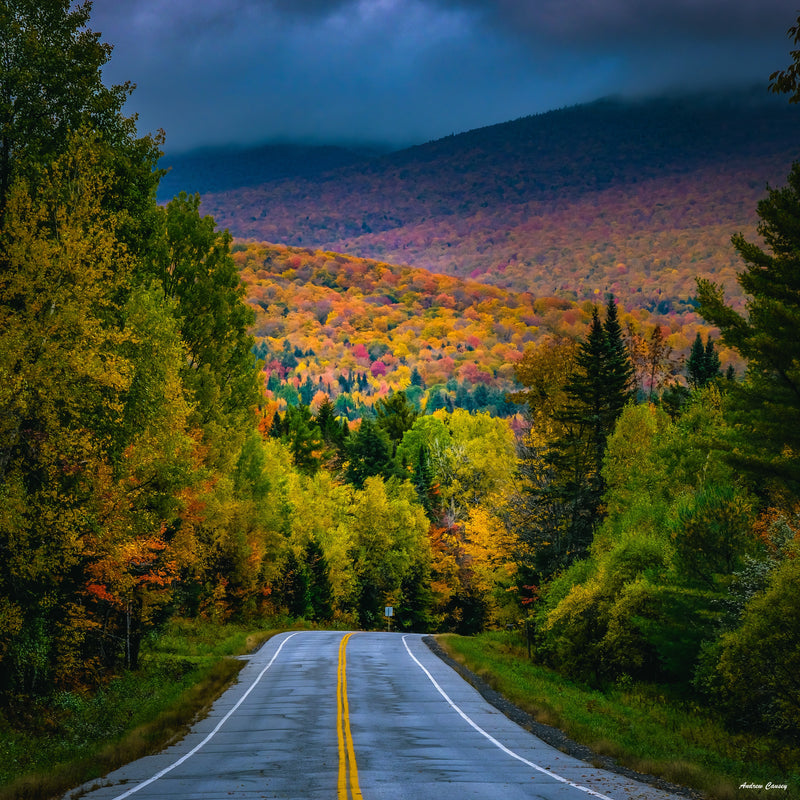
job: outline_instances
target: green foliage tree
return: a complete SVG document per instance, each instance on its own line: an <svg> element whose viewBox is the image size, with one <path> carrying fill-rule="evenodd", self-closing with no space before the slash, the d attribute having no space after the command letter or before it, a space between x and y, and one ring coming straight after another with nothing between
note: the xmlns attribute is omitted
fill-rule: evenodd
<svg viewBox="0 0 800 800"><path fill-rule="evenodd" d="M533 528L529 527L521 534L534 552L534 560L541 575L550 576L586 554L602 515L602 497L605 487L601 471L607 441L621 412L633 395L633 370L619 324L615 301L609 297L605 323L601 323L598 308L594 308L587 338L579 346L575 359L575 368L564 387L565 401L554 415L560 431L545 453L545 482L529 486L529 495L535 507L548 510L547 514L535 514L532 518Z"/></svg>
<svg viewBox="0 0 800 800"><path fill-rule="evenodd" d="M220 463L241 445L242 432L248 428L259 396L252 352L253 339L248 329L253 320L253 311L244 301L244 288L230 253L231 235L216 231L213 218L199 215L199 197L180 193L162 212L162 236L152 259L144 264L144 280L154 277L161 282L165 296L174 300L187 352L184 380L195 408L193 420L205 433L212 463Z"/></svg>
<svg viewBox="0 0 800 800"><path fill-rule="evenodd" d="M366 628L377 627L383 621L383 608L387 605L402 607L404 579L409 592L409 582L415 575L417 581L425 578L424 564L429 561L428 522L423 510L417 503L413 488L407 482L389 488L379 475L365 478L363 489L353 497L352 518L349 524L351 538L350 555L355 574L354 602L360 624ZM420 592L414 591L417 602L423 596Z"/></svg>
<svg viewBox="0 0 800 800"><path fill-rule="evenodd" d="M769 488L789 487L795 494L800 488L800 462L797 457L800 447L800 342L796 334L800 324L800 163L791 168L786 187L770 190L767 197L758 203L759 230L768 250L746 240L740 235L733 236L733 244L746 266L737 280L748 296L746 317L726 304L722 288L704 279L698 279L699 311L704 318L720 328L723 341L740 352L748 364L745 380L732 386L732 400L744 446L731 453L736 462Z"/></svg>
<svg viewBox="0 0 800 800"><path fill-rule="evenodd" d="M754 596L744 609L740 625L736 629L721 635L717 671L721 681L722 697L731 717L738 726L754 726L774 732L782 732L796 739L800 733L800 561L795 551L770 573L765 589Z"/></svg>
<svg viewBox="0 0 800 800"><path fill-rule="evenodd" d="M106 163L115 191L106 194L104 202L109 210L130 212L119 234L137 254L151 240L154 215L154 197L160 173L156 168L160 152L161 137L137 137L135 118L123 115L123 107L132 90L129 83L107 87L102 81L102 69L109 59L112 48L87 27L91 10L90 1L76 5L65 0L11 0L0 7L0 227L3 220L12 184L16 178L24 178L32 186L37 184L39 171L65 152L72 135L82 130L91 133L102 145L98 152Z"/></svg>
<svg viewBox="0 0 800 800"><path fill-rule="evenodd" d="M311 538L305 548L303 556L305 562L309 580L309 594L311 613L311 619L315 621L329 621L333 615L333 595L329 572L329 566L319 542Z"/></svg>
<svg viewBox="0 0 800 800"><path fill-rule="evenodd" d="M375 476L390 477L394 474L395 470L391 444L389 439L385 432L369 419L363 419L357 431L350 436L347 451L348 459L345 470L345 480L358 488L362 488L368 478Z"/></svg>
<svg viewBox="0 0 800 800"><path fill-rule="evenodd" d="M786 69L773 72L770 76L770 91L779 94L790 94L789 103L800 103L800 16L798 16L797 22L788 29L787 35L798 48L790 51L792 62Z"/></svg>
<svg viewBox="0 0 800 800"><path fill-rule="evenodd" d="M704 346L699 331L692 345L686 366L689 384L695 388L705 386L708 382L717 378L721 373L719 355L710 336Z"/></svg>
<svg viewBox="0 0 800 800"><path fill-rule="evenodd" d="M380 399L376 405L376 423L379 428L384 431L391 441L395 450L398 444L402 441L404 433L412 427L417 416L415 409L408 401L405 392L399 391L386 398Z"/></svg>
<svg viewBox="0 0 800 800"><path fill-rule="evenodd" d="M298 559L293 550L289 550L283 569L279 587L279 597L289 614L296 618L307 618L313 613L312 598L310 583L307 565Z"/></svg>
<svg viewBox="0 0 800 800"><path fill-rule="evenodd" d="M308 406L301 405L296 407L288 406L283 422L283 432L281 438L288 445L295 465L298 469L307 474L313 474L320 468L324 443L317 423L312 416Z"/></svg>

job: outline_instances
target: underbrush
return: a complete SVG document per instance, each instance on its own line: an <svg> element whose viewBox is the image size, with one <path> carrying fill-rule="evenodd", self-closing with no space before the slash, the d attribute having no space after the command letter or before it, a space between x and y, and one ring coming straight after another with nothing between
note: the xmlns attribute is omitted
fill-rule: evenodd
<svg viewBox="0 0 800 800"><path fill-rule="evenodd" d="M42 800L61 795L70 788L92 780L132 760L155 751L180 738L186 730L233 681L245 662L232 657L256 650L275 630L255 630L253 626L178 619L143 646L139 670L123 672L94 692L61 692L29 704L0 711L0 800Z"/></svg>
<svg viewBox="0 0 800 800"><path fill-rule="evenodd" d="M800 798L800 747L778 739L753 733L731 733L711 709L704 708L681 696L674 688L622 681L604 692L577 684L550 670L530 662L521 636L514 632L491 632L468 638L449 634L436 637L450 655L489 683L498 692L543 723L562 729L574 740L628 768L695 789L716 800L748 800L752 798L776 797L785 800ZM742 786L755 784L763 789L751 790Z"/></svg>

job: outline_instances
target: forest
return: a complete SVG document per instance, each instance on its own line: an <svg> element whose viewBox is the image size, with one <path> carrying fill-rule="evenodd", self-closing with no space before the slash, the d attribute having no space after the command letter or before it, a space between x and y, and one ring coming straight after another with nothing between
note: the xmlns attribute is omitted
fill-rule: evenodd
<svg viewBox="0 0 800 800"><path fill-rule="evenodd" d="M111 51L88 27L89 6L22 4L18 16L0 18L7 55L0 108L0 699L4 713L99 688L115 674L136 668L149 640L171 619L250 620L276 616L341 627L373 628L383 624L383 607L393 605L400 630L465 632L528 623L539 662L593 685L642 680L679 685L699 703L721 709L731 729L769 730L796 743L800 734L800 465L800 344L800 164L757 202L758 235L735 234L722 257L737 262L736 293L711 276L696 273L691 311L659 314L599 285L587 301L513 290L348 255L236 240L200 210L200 196L181 193L165 204L157 203L162 138L137 133L135 119L122 113L131 86L104 86L101 73Z"/></svg>
<svg viewBox="0 0 800 800"><path fill-rule="evenodd" d="M595 304L604 298L597 288L591 301L576 302L562 298L515 292L473 281L341 254L236 240L231 252L246 288L246 298L257 316L253 329L256 355L264 362L265 398L281 409L300 402L314 408L327 397L338 413L351 421L373 415L375 401L401 389L417 411L460 408L513 418L525 408L509 397L522 388L514 369L529 347L541 339L580 338L586 330ZM684 366L699 333L704 340L713 335L713 327L704 322L691 303L659 313L633 306L628 312L620 299L618 306L624 336L635 366L637 386L684 382ZM718 340L715 345L724 366L741 372L745 364L737 352ZM654 335L664 343L655 372L647 357L648 343Z"/></svg>
<svg viewBox="0 0 800 800"><path fill-rule="evenodd" d="M737 258L729 244L732 231L756 234L755 206L767 187L782 182L796 154L797 110L757 88L751 92L654 98L638 101L608 99L491 126L317 174L286 176L223 191L219 183L197 183L205 210L237 237L351 254L480 281L521 292L579 301L596 299L595 292L612 292L628 306L681 313L695 296L694 277L699 274L723 284L731 295L737 292ZM204 158L210 175L226 160L211 153Z"/></svg>

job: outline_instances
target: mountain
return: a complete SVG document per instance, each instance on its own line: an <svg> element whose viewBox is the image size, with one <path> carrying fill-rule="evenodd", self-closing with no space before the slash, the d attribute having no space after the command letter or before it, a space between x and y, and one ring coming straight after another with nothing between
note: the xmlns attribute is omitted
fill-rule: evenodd
<svg viewBox="0 0 800 800"><path fill-rule="evenodd" d="M725 94L665 97L637 101L608 99L475 130L397 152L371 157L355 154L353 162L330 169L314 166L307 175L278 175L258 183L257 153L238 187L204 192L202 208L237 237L353 254L459 276L543 296L558 295L574 300L593 299L607 290L625 298L629 305L669 312L671 304L692 304L695 275L710 276L735 294L737 261L729 240L734 231L755 235L757 201L764 195L767 183L781 185L792 161L800 155L800 109L751 91ZM197 166L212 174L220 162Z"/></svg>
<svg viewBox="0 0 800 800"><path fill-rule="evenodd" d="M308 177L336 169L363 163L386 152L378 147L347 147L335 145L307 145L287 143L278 143L249 148L211 148L164 156L160 166L168 171L161 181L159 188L159 200L164 202L182 191L204 194L248 187L281 180Z"/></svg>

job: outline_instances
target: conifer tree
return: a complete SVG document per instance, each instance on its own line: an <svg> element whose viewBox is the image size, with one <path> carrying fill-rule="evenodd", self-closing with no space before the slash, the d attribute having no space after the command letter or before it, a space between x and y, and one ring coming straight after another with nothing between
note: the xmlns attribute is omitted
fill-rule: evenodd
<svg viewBox="0 0 800 800"><path fill-rule="evenodd" d="M566 402L553 413L561 433L546 454L544 468L547 479L545 484L531 488L534 505L544 512L535 516L534 529L525 530L523 538L531 544L538 570L545 578L586 554L602 515L601 504L604 487L601 469L607 441L621 412L633 395L633 370L622 335L613 298L609 298L605 323L601 322L598 308L594 307L587 337L579 346L575 359L575 367L565 386Z"/></svg>
<svg viewBox="0 0 800 800"><path fill-rule="evenodd" d="M402 440L404 433L412 427L417 416L416 412L413 407L408 401L405 392L399 391L386 398L380 399L376 405L377 426L384 431L392 442L394 447Z"/></svg>
<svg viewBox="0 0 800 800"><path fill-rule="evenodd" d="M329 566L319 542L312 537L304 549L304 556L305 565L308 578L308 592L311 611L311 618L315 621L326 621L331 619L333 615L333 593L329 573Z"/></svg>
<svg viewBox="0 0 800 800"><path fill-rule="evenodd" d="M362 488L367 478L380 475L386 477L391 476L394 472L394 465L391 444L385 432L369 419L363 418L359 430L350 437L347 450L348 458L345 474L345 480L358 488Z"/></svg>
<svg viewBox="0 0 800 800"><path fill-rule="evenodd" d="M701 336L698 331L686 363L689 384L694 388L701 388L720 375L720 360L713 341L710 336L704 346Z"/></svg>
<svg viewBox="0 0 800 800"><path fill-rule="evenodd" d="M736 449L732 456L740 466L759 476L758 483L763 485L765 479L800 491L800 394L800 298L800 163L794 163L784 188L770 190L758 204L759 232L766 245L766 250L737 234L732 239L735 249L746 265L736 279L748 296L746 317L726 304L722 288L705 279L698 279L699 310L704 319L719 327L724 344L736 349L748 361L745 380L732 386L731 401L737 414L738 428L748 447Z"/></svg>

